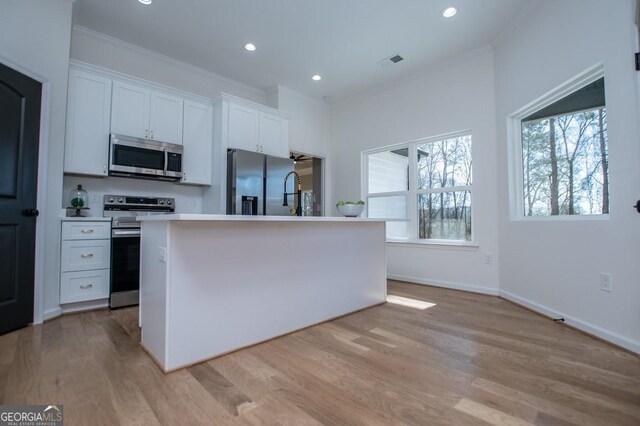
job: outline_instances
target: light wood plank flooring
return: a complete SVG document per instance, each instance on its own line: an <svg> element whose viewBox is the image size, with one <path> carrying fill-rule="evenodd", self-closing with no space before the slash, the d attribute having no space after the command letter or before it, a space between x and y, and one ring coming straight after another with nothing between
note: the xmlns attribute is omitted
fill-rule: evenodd
<svg viewBox="0 0 640 426"><path fill-rule="evenodd" d="M64 403L67 425L125 424L292 425L377 425L381 424L450 425L640 425L640 358L559 324L499 298L390 281L388 293L437 304L425 311L389 303L313 327L185 369L164 375L140 347L136 308L71 315L0 336L0 403Z"/></svg>

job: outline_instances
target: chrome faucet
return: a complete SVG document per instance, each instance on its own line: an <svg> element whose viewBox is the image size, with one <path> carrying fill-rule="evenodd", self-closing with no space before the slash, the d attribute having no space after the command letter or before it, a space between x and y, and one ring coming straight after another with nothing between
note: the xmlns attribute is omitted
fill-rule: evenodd
<svg viewBox="0 0 640 426"><path fill-rule="evenodd" d="M283 202L283 206L288 206L288 195L297 195L297 199L296 216L302 216L302 206L301 208L302 201L301 180L299 174L294 171L290 171L284 179L284 187ZM287 181L290 175L294 174L296 177L298 186L298 190L296 192L288 193L286 191Z"/></svg>

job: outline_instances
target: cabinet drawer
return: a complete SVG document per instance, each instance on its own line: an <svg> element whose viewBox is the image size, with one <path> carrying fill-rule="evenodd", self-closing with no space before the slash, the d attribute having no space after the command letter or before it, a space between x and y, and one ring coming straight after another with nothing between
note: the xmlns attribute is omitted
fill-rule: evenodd
<svg viewBox="0 0 640 426"><path fill-rule="evenodd" d="M61 272L79 271L97 269L105 269L109 268L110 262L110 240L99 240L75 241L63 241L61 247Z"/></svg>
<svg viewBox="0 0 640 426"><path fill-rule="evenodd" d="M81 222L65 221L62 224L62 239L67 240L103 239L110 239L111 226L111 222L95 222L85 221Z"/></svg>
<svg viewBox="0 0 640 426"><path fill-rule="evenodd" d="M75 272L65 272L61 274L60 291L60 303L70 303L107 298L109 295L109 269L98 270Z"/></svg>

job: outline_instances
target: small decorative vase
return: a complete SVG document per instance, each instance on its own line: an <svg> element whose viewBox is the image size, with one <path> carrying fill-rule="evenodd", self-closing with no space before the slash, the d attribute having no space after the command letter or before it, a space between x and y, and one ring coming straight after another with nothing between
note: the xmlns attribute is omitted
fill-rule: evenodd
<svg viewBox="0 0 640 426"><path fill-rule="evenodd" d="M76 209L80 209L88 207L88 194L86 190L82 189L82 185L78 184L76 189L70 191L70 195L69 200L70 206Z"/></svg>

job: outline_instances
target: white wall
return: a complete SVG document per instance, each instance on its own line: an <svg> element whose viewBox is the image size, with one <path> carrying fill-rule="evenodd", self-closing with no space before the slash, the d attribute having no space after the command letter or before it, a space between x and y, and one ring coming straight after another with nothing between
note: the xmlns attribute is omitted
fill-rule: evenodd
<svg viewBox="0 0 640 426"><path fill-rule="evenodd" d="M72 31L71 50L71 58L153 82L175 88L209 98L214 98L222 91L242 98L265 104L266 98L264 91L234 81L140 47L84 28L75 26Z"/></svg>
<svg viewBox="0 0 640 426"><path fill-rule="evenodd" d="M376 92L347 100L334 106L332 113L332 134L334 195L331 204L340 199L361 199L361 151L462 130L471 130L473 138L473 183L474 211L473 215L474 237L479 248L456 248L431 245L409 245L388 244L388 276L406 280L498 294L498 251L496 209L495 135L493 58L491 48L486 47L447 62L435 65L421 75ZM483 262L485 253L493 254L493 264L488 265Z"/></svg>
<svg viewBox="0 0 640 426"><path fill-rule="evenodd" d="M166 197L172 197L176 199L175 205L176 213L202 213L202 187L176 184L167 182L111 177L104 178L75 175L64 175L63 202L65 206L69 206L69 192L81 183L89 195L89 210L85 215L103 217L104 195L108 194L117 195L132 195Z"/></svg>
<svg viewBox="0 0 640 426"><path fill-rule="evenodd" d="M283 86L278 86L267 92L267 101L270 106L292 115L289 125L289 150L325 159L324 164L324 183L325 215L331 215L334 208L329 202L331 195L332 172L331 167L331 111L330 106L323 102L305 96Z"/></svg>
<svg viewBox="0 0 640 426"><path fill-rule="evenodd" d="M18 1L2 0L0 4L0 61L11 66L17 66L31 73L33 77L45 83L44 89L51 88L42 110L49 112L43 124L48 127L40 131L46 135L41 140L40 178L43 185L39 185L38 207L43 213L38 219L37 258L43 261L43 268L36 270L36 280L43 280L44 286L43 293L36 285L36 321L41 319L43 309L46 315L56 315L59 308L59 256L60 224L58 219L62 189L63 162L69 50L72 14L72 0L35 1L31 0Z"/></svg>
<svg viewBox="0 0 640 426"><path fill-rule="evenodd" d="M631 207L640 196L640 135L638 128L637 80L633 64L633 56L636 38L634 23L635 0L621 0L614 3L597 0L535 0L495 43L496 95L496 115L498 146L498 175L500 250L500 288L504 295L548 314L566 317L569 323L638 352L640 348L640 216ZM507 116L600 61L604 64L608 126L611 208L610 218L602 220L575 220L519 221L509 219L507 133L506 126ZM602 271L613 273L613 293L600 291L599 275Z"/></svg>

